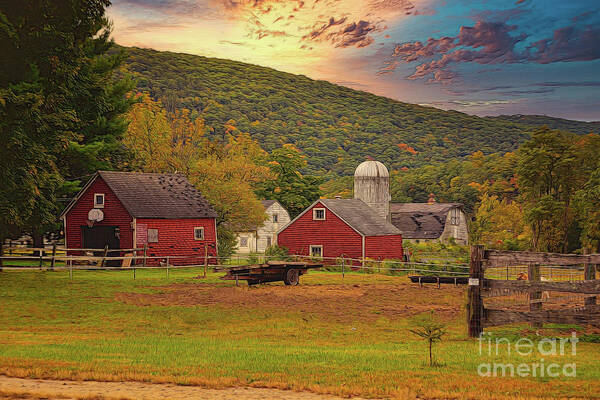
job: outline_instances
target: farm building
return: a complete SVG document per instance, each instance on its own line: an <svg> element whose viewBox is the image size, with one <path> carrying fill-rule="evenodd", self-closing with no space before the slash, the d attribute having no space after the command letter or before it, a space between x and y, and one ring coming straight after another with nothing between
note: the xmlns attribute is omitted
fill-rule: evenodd
<svg viewBox="0 0 600 400"><path fill-rule="evenodd" d="M391 223L397 227L402 231L404 239L419 243L419 242L438 241L446 243L453 239L456 243L465 245L468 244L468 235L467 220L461 204L457 203L437 203L430 201L427 203L398 203L390 205L391 217Z"/></svg>
<svg viewBox="0 0 600 400"><path fill-rule="evenodd" d="M264 253L267 248L273 245L277 244L277 233L281 227L290 222L290 217L288 212L280 203L275 200L264 200L261 202L268 217L262 225L251 230L242 232L237 232L237 249L236 253L244 255L252 253Z"/></svg>
<svg viewBox="0 0 600 400"><path fill-rule="evenodd" d="M66 248L103 249L106 245L110 249L138 249L147 246L147 253L149 265L157 264L162 260L158 257L170 256L170 263L180 265L193 263L200 264L208 257L217 256L216 214L212 207L192 185L181 174L142 173L97 171L61 214L64 226ZM113 256L124 255L123 251L108 254Z"/></svg>
<svg viewBox="0 0 600 400"><path fill-rule="evenodd" d="M389 182L389 173L385 165L378 161L370 160L362 163L356 169L354 179L354 198L362 200L372 208L383 218L390 222L401 231L404 239L417 242L438 241L447 243L452 239L459 244L468 244L468 233L467 218L460 203L436 203L432 194L427 203L390 203Z"/></svg>
<svg viewBox="0 0 600 400"><path fill-rule="evenodd" d="M403 255L402 242L402 236L399 230L383 218L372 208L360 199L319 199L279 231L278 238L279 245L287 248L291 254L306 255L317 257L338 257L342 256L355 259L401 259Z"/></svg>

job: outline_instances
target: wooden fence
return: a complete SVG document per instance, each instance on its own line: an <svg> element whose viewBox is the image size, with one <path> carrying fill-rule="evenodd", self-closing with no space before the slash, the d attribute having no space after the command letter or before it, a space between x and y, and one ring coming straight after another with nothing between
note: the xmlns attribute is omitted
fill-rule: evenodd
<svg viewBox="0 0 600 400"><path fill-rule="evenodd" d="M596 272L600 263L600 254L589 254L583 255L487 250L481 245L471 247L471 253L467 307L469 336L478 337L485 327L527 322L536 327L546 323L592 325L600 326L600 308L595 295L600 294L600 280L596 280ZM544 294L549 298L549 292L558 292L576 294L581 304L570 305L566 304L554 309L543 310ZM529 310L517 310L515 306L499 307L491 307L485 302L496 298L524 294L528 297ZM498 276L490 271L506 268L506 280L486 278L486 274ZM519 278L508 273L510 267L517 267L524 271L519 273ZM561 271L570 271L570 281L560 281ZM552 270L560 272L552 275ZM542 271L549 276L543 277ZM580 280L572 280L576 276Z"/></svg>

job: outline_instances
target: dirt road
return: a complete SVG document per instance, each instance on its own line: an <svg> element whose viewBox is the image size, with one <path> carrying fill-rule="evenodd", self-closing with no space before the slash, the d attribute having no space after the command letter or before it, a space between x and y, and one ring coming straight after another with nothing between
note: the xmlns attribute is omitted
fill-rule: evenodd
<svg viewBox="0 0 600 400"><path fill-rule="evenodd" d="M253 388L243 388L209 389L191 386L181 386L169 384L157 384L134 382L63 381L55 380L25 379L0 376L0 399L99 399L117 399L121 400L130 399L141 399L154 400L171 399L226 400L231 399L254 400L264 400L268 399L277 400L287 399L294 400L327 400L340 399L339 397L327 396L306 392L297 392L273 389Z"/></svg>

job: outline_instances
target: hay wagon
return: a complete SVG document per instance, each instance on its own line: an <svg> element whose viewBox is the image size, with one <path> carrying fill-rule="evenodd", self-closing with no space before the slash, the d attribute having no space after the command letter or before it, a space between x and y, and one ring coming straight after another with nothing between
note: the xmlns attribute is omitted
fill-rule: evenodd
<svg viewBox="0 0 600 400"><path fill-rule="evenodd" d="M215 268L215 271L225 271L226 275L220 278L226 280L235 280L236 284L240 280L246 280L248 285L252 285L269 282L282 281L287 285L298 285L300 276L307 273L309 269L319 268L323 267L323 263L316 263L293 261L269 261L263 264L248 265L229 267L223 267Z"/></svg>

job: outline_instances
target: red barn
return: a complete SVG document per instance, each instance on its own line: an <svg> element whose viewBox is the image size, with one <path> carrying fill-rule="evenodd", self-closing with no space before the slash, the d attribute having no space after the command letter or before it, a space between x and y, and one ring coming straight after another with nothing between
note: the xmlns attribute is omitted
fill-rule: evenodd
<svg viewBox="0 0 600 400"><path fill-rule="evenodd" d="M87 183L61 214L64 223L65 243L66 248L79 248L102 249L106 246L110 249L128 249L141 248L147 245L147 253L149 265L157 264L161 261L160 257L171 256L170 261L174 265L197 264L204 263L205 255L217 257L216 214L212 207L190 183L181 174L142 173L98 171ZM117 257L118 252L109 254Z"/></svg>
<svg viewBox="0 0 600 400"><path fill-rule="evenodd" d="M402 259L403 255L402 238L401 231L383 218L363 201L358 199L319 199L278 232L278 244L289 249L290 254L305 255L320 257L338 257L342 256L357 259L367 258L380 260L387 259Z"/></svg>

